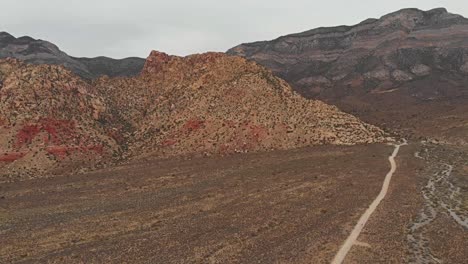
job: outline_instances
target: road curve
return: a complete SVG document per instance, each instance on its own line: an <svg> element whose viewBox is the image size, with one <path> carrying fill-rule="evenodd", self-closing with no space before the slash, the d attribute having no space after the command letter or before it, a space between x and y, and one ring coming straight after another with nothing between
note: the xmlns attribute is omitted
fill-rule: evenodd
<svg viewBox="0 0 468 264"><path fill-rule="evenodd" d="M335 256L331 263L334 264L341 264L352 247L356 243L357 239L368 220L382 200L384 199L387 193L390 182L393 175L397 168L395 158L397 156L401 146L407 145L407 141L403 139L403 143L398 144L394 145L395 148L391 156L389 156L389 161L391 165L391 169L387 174L383 183L382 189L379 194L362 216L360 218L358 222Z"/></svg>

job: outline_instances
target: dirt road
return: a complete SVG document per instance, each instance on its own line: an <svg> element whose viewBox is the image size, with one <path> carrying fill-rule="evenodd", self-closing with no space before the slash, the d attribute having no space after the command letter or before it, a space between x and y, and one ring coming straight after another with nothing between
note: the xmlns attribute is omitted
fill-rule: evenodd
<svg viewBox="0 0 468 264"><path fill-rule="evenodd" d="M397 156L401 146L407 145L407 141L403 139L403 143L395 145L395 148L392 154L389 156L389 160L391 167L384 180L382 188L379 194L375 199L370 205L369 207L361 217L354 228L351 233L346 240L337 253L332 261L332 264L341 264L350 250L352 246L356 244L358 238L364 227L372 214L373 214L377 207L385 197L388 191L391 179L397 168L395 157Z"/></svg>

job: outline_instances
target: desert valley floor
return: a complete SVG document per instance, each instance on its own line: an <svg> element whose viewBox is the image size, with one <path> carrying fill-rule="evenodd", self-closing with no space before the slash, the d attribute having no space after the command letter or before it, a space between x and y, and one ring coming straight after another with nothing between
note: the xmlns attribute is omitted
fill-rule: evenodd
<svg viewBox="0 0 468 264"><path fill-rule="evenodd" d="M112 262L131 263L329 263L360 217L379 192L384 178L390 167L388 159L394 147L383 143L364 146L323 146L284 151L205 158L144 159L114 168L83 174L0 183L0 263L108 263ZM396 159L398 167L394 175L387 195L370 219L344 263L399 263L407 261L442 261L448 263L461 263L468 258L467 212L466 179L459 176L468 174L468 165L464 149L409 141L409 145L402 147ZM452 171L444 173L444 158L451 161ZM434 188L428 190L432 178ZM445 179L453 185L444 184ZM450 181L440 176L451 177Z"/></svg>

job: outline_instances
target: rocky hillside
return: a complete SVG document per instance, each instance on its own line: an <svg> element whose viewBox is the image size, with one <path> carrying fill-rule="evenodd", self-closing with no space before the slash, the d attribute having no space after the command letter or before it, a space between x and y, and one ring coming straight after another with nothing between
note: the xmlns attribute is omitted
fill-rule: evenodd
<svg viewBox="0 0 468 264"><path fill-rule="evenodd" d="M379 19L367 19L357 25L315 29L301 33L284 36L271 41L264 41L240 45L227 52L232 55L240 55L255 61L271 69L274 73L288 81L296 90L305 96L322 99L358 116L370 122L396 129L415 126L415 130L420 134L428 132L430 124L422 124L429 118L433 123L440 119L447 119L447 103L463 107L468 97L468 19L458 15L449 13L446 9L440 8L427 11L415 9L404 9L384 16ZM456 123L448 126L463 126L462 117Z"/></svg>
<svg viewBox="0 0 468 264"><path fill-rule="evenodd" d="M123 159L129 159L149 155L164 157L179 155L206 155L293 148L321 144L355 144L381 142L386 140L381 130L320 101L308 100L293 92L289 85L258 64L241 58L218 53L210 53L185 57L171 56L154 51L147 60L142 74L137 77L115 78L103 77L88 83L61 66L27 64L15 59L0 60L0 175L12 177L36 176L99 166Z"/></svg>
<svg viewBox="0 0 468 264"><path fill-rule="evenodd" d="M104 120L110 120L107 113L108 110L100 97L93 93L93 88L67 70L60 66L46 65L29 65L14 59L0 60L0 175L11 177L21 177L38 175L45 172L52 173L57 173L83 166L93 166L119 153L119 148L114 139L110 136L112 131L104 126Z"/></svg>
<svg viewBox="0 0 468 264"><path fill-rule="evenodd" d="M120 111L113 114L120 117L122 126L131 132L127 138L130 154L150 153L162 156L184 154L217 154L292 148L320 144L351 144L379 142L384 140L382 130L364 123L356 118L320 101L307 100L298 95L282 80L276 77L269 71L253 62L249 62L239 57L228 56L220 53L210 53L183 57L171 56L158 52L152 52L147 61L141 77L131 78L102 78L94 83L99 93L108 95L107 104Z"/></svg>
<svg viewBox="0 0 468 264"><path fill-rule="evenodd" d="M23 37L17 38L5 32L0 32L0 58L15 58L29 63L38 64L49 64L62 65L81 77L88 79L92 79L104 75L113 77L120 76L133 76L139 74L146 60L139 58L127 58L118 60L105 57L87 58L78 58L72 57L62 51L55 45L49 42L42 40L37 40L30 37Z"/></svg>

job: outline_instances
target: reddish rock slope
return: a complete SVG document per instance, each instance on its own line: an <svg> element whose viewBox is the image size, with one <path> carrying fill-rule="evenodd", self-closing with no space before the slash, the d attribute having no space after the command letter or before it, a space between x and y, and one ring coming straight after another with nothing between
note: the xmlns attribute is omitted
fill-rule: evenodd
<svg viewBox="0 0 468 264"><path fill-rule="evenodd" d="M171 56L155 51L149 56L141 76L137 78L101 79L95 84L100 93L108 95L108 103L114 109L120 109L121 120L134 130L127 139L132 154L151 153L159 155L231 153L275 149L283 149L320 144L351 144L379 142L383 140L383 134L380 129L362 122L356 118L320 101L307 100L299 96L282 80L273 76L271 72L253 62L249 62L242 58L218 53L209 53L184 57Z"/></svg>
<svg viewBox="0 0 468 264"><path fill-rule="evenodd" d="M129 78L101 78L90 84L80 79L61 66L39 65L29 65L10 59L0 61L0 173L9 177L49 175L97 166L118 159L149 155L164 157L176 155L205 155L293 148L321 144L352 144L380 142L385 140L380 129L362 122L356 118L320 101L307 100L297 94L283 81L261 66L241 58L218 53L211 53L189 56L184 58L153 52L149 57L141 76Z"/></svg>
<svg viewBox="0 0 468 264"><path fill-rule="evenodd" d="M32 176L47 172L60 172L64 169L71 169L77 166L92 165L113 154L117 149L115 141L108 136L101 124L102 120L106 119L106 108L101 99L93 93L93 88L60 66L43 65L39 66L27 65L14 59L0 60L0 174L7 175L11 177L22 176Z"/></svg>

